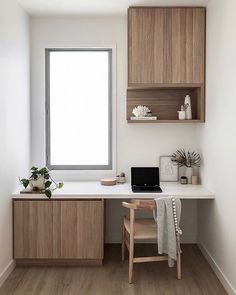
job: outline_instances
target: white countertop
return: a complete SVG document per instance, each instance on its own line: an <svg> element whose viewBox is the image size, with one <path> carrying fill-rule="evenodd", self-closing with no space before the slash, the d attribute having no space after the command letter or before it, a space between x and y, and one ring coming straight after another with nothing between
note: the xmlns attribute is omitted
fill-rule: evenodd
<svg viewBox="0 0 236 295"><path fill-rule="evenodd" d="M120 199L139 198L146 199L155 198L155 196L173 196L178 197L182 199L214 199L214 194L206 189L201 185L183 185L177 182L164 182L160 185L164 193L134 193L132 192L130 183L120 184L113 186L105 186L101 185L99 181L82 181L80 182L64 182L64 187L61 189L57 189L53 194L52 199L92 199L96 198L111 199ZM47 199L44 194L20 194L20 190L11 196L15 199Z"/></svg>

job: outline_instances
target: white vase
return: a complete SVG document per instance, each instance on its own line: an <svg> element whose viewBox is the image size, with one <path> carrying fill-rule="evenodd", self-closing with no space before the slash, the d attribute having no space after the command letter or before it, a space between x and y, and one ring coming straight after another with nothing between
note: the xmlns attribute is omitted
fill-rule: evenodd
<svg viewBox="0 0 236 295"><path fill-rule="evenodd" d="M186 107L185 114L186 112L186 118L187 120L191 120L192 118L191 102L191 99L189 95L187 95L186 94L184 103Z"/></svg>
<svg viewBox="0 0 236 295"><path fill-rule="evenodd" d="M30 183L29 183L33 191L34 190L44 190L45 188L45 178L42 176L41 176L36 180L30 180Z"/></svg>
<svg viewBox="0 0 236 295"><path fill-rule="evenodd" d="M193 171L193 167L186 167L185 173L185 177L186 176L188 180L188 184L191 184L192 182Z"/></svg>

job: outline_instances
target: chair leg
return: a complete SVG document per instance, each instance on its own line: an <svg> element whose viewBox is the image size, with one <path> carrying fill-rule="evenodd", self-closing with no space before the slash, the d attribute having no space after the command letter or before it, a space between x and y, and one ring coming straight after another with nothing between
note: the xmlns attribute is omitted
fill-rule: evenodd
<svg viewBox="0 0 236 295"><path fill-rule="evenodd" d="M177 253L177 279L179 279L180 280L182 275L181 272L181 253Z"/></svg>
<svg viewBox="0 0 236 295"><path fill-rule="evenodd" d="M122 244L121 251L122 261L126 260L125 259L125 230L124 221L123 219L122 228Z"/></svg>
<svg viewBox="0 0 236 295"><path fill-rule="evenodd" d="M130 284L133 282L133 266L134 248L134 209L131 209L130 212L130 234L129 257L129 280L128 280Z"/></svg>
<svg viewBox="0 0 236 295"><path fill-rule="evenodd" d="M130 244L129 259L129 280L128 280L131 285L133 281L133 265L134 249L134 241L133 237L130 236Z"/></svg>

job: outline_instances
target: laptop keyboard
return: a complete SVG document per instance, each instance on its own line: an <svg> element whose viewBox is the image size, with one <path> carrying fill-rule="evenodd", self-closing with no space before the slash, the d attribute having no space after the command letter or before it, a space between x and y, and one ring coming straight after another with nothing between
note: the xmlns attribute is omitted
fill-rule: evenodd
<svg viewBox="0 0 236 295"><path fill-rule="evenodd" d="M149 193L154 192L162 192L161 188L157 186L137 186L133 185L132 187L132 191L135 192L151 192Z"/></svg>

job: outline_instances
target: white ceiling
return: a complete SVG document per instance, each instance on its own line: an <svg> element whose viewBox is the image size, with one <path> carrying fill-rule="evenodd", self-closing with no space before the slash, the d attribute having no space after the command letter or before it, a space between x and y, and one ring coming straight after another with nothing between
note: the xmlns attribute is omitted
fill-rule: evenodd
<svg viewBox="0 0 236 295"><path fill-rule="evenodd" d="M161 6L205 6L209 0L18 0L22 7L31 15L72 15L125 15L128 7L132 5Z"/></svg>

